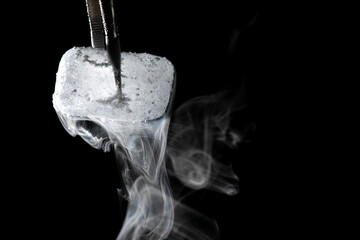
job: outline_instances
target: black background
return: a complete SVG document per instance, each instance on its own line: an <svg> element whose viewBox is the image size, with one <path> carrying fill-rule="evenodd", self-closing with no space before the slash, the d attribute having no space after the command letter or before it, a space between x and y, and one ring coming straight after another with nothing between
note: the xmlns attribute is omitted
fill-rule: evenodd
<svg viewBox="0 0 360 240"><path fill-rule="evenodd" d="M225 153L233 158L234 171L240 178L240 193L233 197L202 191L196 193L197 205L201 205L202 211L218 219L221 239L246 239L267 236L283 237L292 226L288 220L294 212L291 202L297 196L283 195L292 187L287 184L278 187L281 180L278 174L284 163L283 158L297 155L283 151L286 145L279 126L285 126L287 115L282 112L279 119L279 72L287 73L283 48L290 37L285 34L279 36L279 30L287 32L278 22L279 17L272 7L254 1L234 3L210 3L196 5L182 2L162 4L119 3L117 13L122 51L145 52L166 57L176 66L178 82L174 108L189 98L215 93L221 90L245 87L248 105L246 115L247 121L255 123L257 127L249 143L241 144L238 149ZM13 9L12 26L7 30L4 52L7 48L6 62L12 74L8 76L11 80L9 85L3 85L4 101L5 119L4 127L6 145L2 169L4 178L6 222L10 224L11 239L20 239L20 235L36 239L114 239L121 225L115 187L116 179L112 154L93 149L78 137L73 138L63 129L52 106L52 94L54 89L58 64L63 53L74 46L90 46L90 36L85 1L67 1L55 2L50 1L20 4L7 9ZM288 111L286 106L280 111Z"/></svg>

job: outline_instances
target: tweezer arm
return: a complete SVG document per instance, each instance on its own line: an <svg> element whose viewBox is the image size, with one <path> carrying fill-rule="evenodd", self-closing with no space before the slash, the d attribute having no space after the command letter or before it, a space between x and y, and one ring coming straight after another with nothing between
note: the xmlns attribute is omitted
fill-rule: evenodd
<svg viewBox="0 0 360 240"><path fill-rule="evenodd" d="M113 0L86 0L86 4L87 8L90 27L91 40L91 44L93 48L99 48L106 49L107 51L114 70L117 85L121 88L121 54L120 43L118 35L114 6Z"/></svg>
<svg viewBox="0 0 360 240"><path fill-rule="evenodd" d="M86 0L86 4L87 8L89 22L90 28L91 42L91 46L94 48L100 48L105 49L104 34L103 29L101 12L99 0Z"/></svg>
<svg viewBox="0 0 360 240"><path fill-rule="evenodd" d="M120 43L118 35L116 20L115 14L114 1L112 0L99 0L104 29L106 49L113 66L117 80L118 84L120 84L120 80L121 74L120 75L121 63L121 54Z"/></svg>

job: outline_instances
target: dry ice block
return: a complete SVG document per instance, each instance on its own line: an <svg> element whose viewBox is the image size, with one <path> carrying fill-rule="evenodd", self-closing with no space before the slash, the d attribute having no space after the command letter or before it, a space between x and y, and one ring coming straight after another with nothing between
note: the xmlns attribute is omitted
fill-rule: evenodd
<svg viewBox="0 0 360 240"><path fill-rule="evenodd" d="M62 118L66 118L66 121L89 120L101 120L121 122L141 122L158 119L165 115L170 106L172 93L174 86L175 71L173 65L166 58L144 53L121 53L121 88L120 92L116 83L112 67L106 51L87 47L74 47L66 52L61 59L59 66L53 99L53 104L55 109ZM66 127L70 134L75 135L75 129L68 125ZM65 119L61 119L63 123Z"/></svg>

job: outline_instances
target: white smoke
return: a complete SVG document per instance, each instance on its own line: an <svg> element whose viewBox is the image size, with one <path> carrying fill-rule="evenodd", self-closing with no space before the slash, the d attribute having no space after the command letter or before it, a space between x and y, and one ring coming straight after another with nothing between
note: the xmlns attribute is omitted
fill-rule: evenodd
<svg viewBox="0 0 360 240"><path fill-rule="evenodd" d="M168 115L154 121L132 123L107 121L103 119L69 120L66 116L58 115L66 129L76 129L75 135L79 135L93 147L109 152L113 147L120 168L124 189L119 190L120 196L128 201L128 207L124 223L117 239L122 240L149 239L153 240L164 239L218 239L218 228L215 220L209 218L174 199L171 193L177 189L170 189L168 173L174 174L185 186L195 190L206 188L230 195L237 194L239 178L233 172L229 159L226 164L221 159L220 155L215 151L219 145L233 147L245 139L250 131L253 130L253 125L249 125L241 130L232 128L230 123L232 113L239 111L244 107L233 99L228 101L229 93L224 92L219 94L194 98L181 105L173 114L173 123ZM169 159L169 169L166 169L165 159ZM170 125L169 137L167 142L168 126ZM218 160L215 155L219 156Z"/></svg>
<svg viewBox="0 0 360 240"><path fill-rule="evenodd" d="M174 215L173 205L169 183L165 167L165 155L167 135L170 118L166 116L160 119L146 122L116 122L97 119L92 119L88 121L77 121L76 134L80 136L94 148L101 148L105 151L109 151L113 147L115 151L116 157L121 167L121 173L124 189L121 189L120 196L128 200L128 207L124 223L117 239L138 239L142 238L149 239L164 239L169 233L172 227ZM63 122L64 126L69 123Z"/></svg>
<svg viewBox="0 0 360 240"><path fill-rule="evenodd" d="M228 91L211 95L198 97L191 99L183 104L175 111L170 129L169 144L167 152L171 160L172 167L175 174L183 184L193 189L201 189L205 188L230 195L235 195L238 191L238 183L239 179L232 170L231 161L227 160L227 164L221 159L220 155L218 160L215 155L221 153L216 149L224 145L234 149L241 141L246 141L254 128L254 124L249 124L242 129L237 129L230 126L231 115L242 110L246 106L235 92Z"/></svg>

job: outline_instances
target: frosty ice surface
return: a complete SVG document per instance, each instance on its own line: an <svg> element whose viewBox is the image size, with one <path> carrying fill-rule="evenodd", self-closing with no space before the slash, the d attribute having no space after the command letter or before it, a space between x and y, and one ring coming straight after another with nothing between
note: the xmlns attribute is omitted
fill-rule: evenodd
<svg viewBox="0 0 360 240"><path fill-rule="evenodd" d="M170 61L165 58L143 53L139 54L135 53L121 53L121 75L122 83L120 92L116 84L112 68L106 51L104 50L87 47L74 47L66 52L61 59L59 66L53 99L54 108L63 115L70 117L104 118L111 120L125 122L135 122L153 120L159 118L165 114L171 102L171 97L174 85L174 68Z"/></svg>

